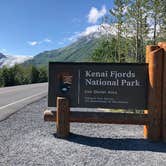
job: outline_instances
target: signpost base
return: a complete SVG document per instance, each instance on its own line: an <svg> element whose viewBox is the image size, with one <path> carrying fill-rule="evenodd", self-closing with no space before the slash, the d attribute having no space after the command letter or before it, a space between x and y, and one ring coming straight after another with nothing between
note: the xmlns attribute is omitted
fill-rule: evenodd
<svg viewBox="0 0 166 166"><path fill-rule="evenodd" d="M69 106L69 102L67 98L63 97L57 97L57 106L56 117L55 122L56 120L57 137L62 138L64 138L68 136L70 132L70 128L69 115L70 110Z"/></svg>

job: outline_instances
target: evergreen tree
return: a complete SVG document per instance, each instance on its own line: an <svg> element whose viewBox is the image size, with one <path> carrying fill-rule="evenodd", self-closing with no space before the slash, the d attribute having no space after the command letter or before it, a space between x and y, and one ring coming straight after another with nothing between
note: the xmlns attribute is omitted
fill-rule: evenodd
<svg viewBox="0 0 166 166"><path fill-rule="evenodd" d="M93 51L92 56L92 61L99 62L116 62L116 57L113 55L116 55L115 50L115 44L116 40L117 39L113 38L109 40L108 40L105 38L104 37L100 43L99 43L97 48Z"/></svg>
<svg viewBox="0 0 166 166"><path fill-rule="evenodd" d="M32 66L31 69L30 78L30 82L33 83L38 83L39 81L39 73L38 69L34 66Z"/></svg>
<svg viewBox="0 0 166 166"><path fill-rule="evenodd" d="M14 74L14 85L20 85L24 84L24 70L21 66L16 64L15 66L10 69L13 70Z"/></svg>
<svg viewBox="0 0 166 166"><path fill-rule="evenodd" d="M122 41L123 39L124 22L125 20L125 11L124 11L126 7L128 4L128 0L114 0L114 6L115 6L114 8L110 10L111 15L113 15L115 19L117 32L116 44L115 47L117 51L116 50L117 55L116 55L118 63L119 62L123 62L125 61L124 56L124 49L123 45L124 46Z"/></svg>
<svg viewBox="0 0 166 166"><path fill-rule="evenodd" d="M2 81L4 86L14 86L15 85L14 80L14 73L12 69L11 68L3 67L2 70L2 75L1 73L2 77Z"/></svg>
<svg viewBox="0 0 166 166"><path fill-rule="evenodd" d="M151 32L153 35L152 34L153 38L152 36L153 43L154 45L157 44L158 40L158 35L159 37L161 26L164 24L162 23L163 19L162 19L164 15L164 19L165 18L163 7L164 3L161 3L164 1L160 0L149 0L148 5L149 3L149 18L150 20L149 25L151 28Z"/></svg>
<svg viewBox="0 0 166 166"><path fill-rule="evenodd" d="M39 81L40 83L45 82L49 81L48 80L48 77L47 72L48 72L46 67L43 66L39 68Z"/></svg>
<svg viewBox="0 0 166 166"><path fill-rule="evenodd" d="M0 87L4 86L3 85L3 80L2 73L2 69L0 69Z"/></svg>
<svg viewBox="0 0 166 166"><path fill-rule="evenodd" d="M148 33L149 32L147 20L148 16L147 8L148 4L148 0L131 0L129 4L127 15L127 23L128 29L129 27L132 32L131 37L132 39L133 47L135 54L135 58L136 62L144 62L145 58L144 53L145 55L145 47L147 39Z"/></svg>
<svg viewBox="0 0 166 166"><path fill-rule="evenodd" d="M149 3L151 8L150 12L152 21L150 26L152 27L153 35L153 44L157 44L157 42L161 41L159 40L163 40L166 39L166 2L163 0L151 0Z"/></svg>

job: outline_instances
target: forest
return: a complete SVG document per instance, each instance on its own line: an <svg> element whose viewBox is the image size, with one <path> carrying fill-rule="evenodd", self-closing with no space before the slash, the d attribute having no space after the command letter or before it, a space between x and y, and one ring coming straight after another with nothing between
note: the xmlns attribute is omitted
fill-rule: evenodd
<svg viewBox="0 0 166 166"><path fill-rule="evenodd" d="M114 0L114 7L109 10L109 14L103 18L102 24L109 24L113 32L116 28L116 36L110 37L109 33L110 29L105 29L108 33L107 37L102 40L98 45L98 46L94 51L92 56L92 60L100 62L102 61L107 62L132 62L141 63L145 62L145 51L146 45L156 45L160 41L166 41L166 4L164 0Z"/></svg>
<svg viewBox="0 0 166 166"><path fill-rule="evenodd" d="M0 87L13 86L27 84L38 83L47 82L48 80L48 72L46 67L38 67L38 68L34 66L29 66L25 67L21 65L16 65L10 68L5 67L5 66L1 69L0 70Z"/></svg>

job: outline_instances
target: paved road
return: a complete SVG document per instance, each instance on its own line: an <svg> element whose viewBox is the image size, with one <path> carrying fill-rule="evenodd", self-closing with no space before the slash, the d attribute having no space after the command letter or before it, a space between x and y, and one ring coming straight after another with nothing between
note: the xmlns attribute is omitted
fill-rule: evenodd
<svg viewBox="0 0 166 166"><path fill-rule="evenodd" d="M37 100L38 100L47 95L48 91L48 83L40 83L38 84L33 84L17 86L10 87L0 88L0 121L4 120L5 119L9 116L23 107Z"/></svg>

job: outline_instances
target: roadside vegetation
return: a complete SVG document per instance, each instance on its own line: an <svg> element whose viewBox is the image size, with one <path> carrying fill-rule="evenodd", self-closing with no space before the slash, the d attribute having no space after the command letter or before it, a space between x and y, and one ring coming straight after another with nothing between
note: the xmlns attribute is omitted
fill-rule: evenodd
<svg viewBox="0 0 166 166"><path fill-rule="evenodd" d="M103 24L109 24L112 31L116 31L116 35L112 37L109 36L110 29L105 29L106 34L108 30L108 36L99 42L98 47L94 51L92 57L92 61L105 62L129 62L140 63L145 62L145 49L146 45L150 44L154 45L161 41L166 41L166 4L164 0L114 0L114 8L110 9L109 13L103 20Z"/></svg>
<svg viewBox="0 0 166 166"><path fill-rule="evenodd" d="M43 66L44 67L40 67L30 66L25 67L21 65L16 65L10 68L4 67L0 69L0 87L13 86L27 84L38 83L47 82L48 79L47 68Z"/></svg>

